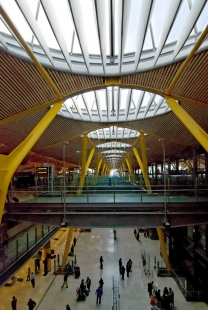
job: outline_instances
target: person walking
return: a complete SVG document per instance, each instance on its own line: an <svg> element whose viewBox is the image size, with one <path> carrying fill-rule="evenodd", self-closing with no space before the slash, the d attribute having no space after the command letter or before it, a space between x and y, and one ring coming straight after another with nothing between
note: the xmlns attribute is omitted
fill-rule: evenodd
<svg viewBox="0 0 208 310"><path fill-rule="evenodd" d="M25 281L30 281L31 270L29 266L27 272L27 280Z"/></svg>
<svg viewBox="0 0 208 310"><path fill-rule="evenodd" d="M134 229L134 234L135 238L137 235L137 231L138 230Z"/></svg>
<svg viewBox="0 0 208 310"><path fill-rule="evenodd" d="M31 276L31 283L34 289L35 285L35 275L32 271Z"/></svg>
<svg viewBox="0 0 208 310"><path fill-rule="evenodd" d="M151 298L152 297L152 293L153 285L154 282L153 281L149 283L148 284L148 289L149 297Z"/></svg>
<svg viewBox="0 0 208 310"><path fill-rule="evenodd" d="M91 282L91 280L88 276L87 279L85 283L89 292L90 292Z"/></svg>
<svg viewBox="0 0 208 310"><path fill-rule="evenodd" d="M74 254L74 245L72 243L70 251L72 257Z"/></svg>
<svg viewBox="0 0 208 310"><path fill-rule="evenodd" d="M36 302L34 301L30 298L27 304L29 308L29 310L34 310L32 309L36 306Z"/></svg>
<svg viewBox="0 0 208 310"><path fill-rule="evenodd" d="M122 280L124 280L125 268L123 265L121 269Z"/></svg>
<svg viewBox="0 0 208 310"><path fill-rule="evenodd" d="M100 278L99 282L99 286L102 290L103 292L103 288L104 282L102 278Z"/></svg>
<svg viewBox="0 0 208 310"><path fill-rule="evenodd" d="M80 289L82 293L83 293L85 289L84 279L81 280Z"/></svg>
<svg viewBox="0 0 208 310"><path fill-rule="evenodd" d="M12 310L17 310L17 298L16 300L15 296L13 296L11 303Z"/></svg>
<svg viewBox="0 0 208 310"><path fill-rule="evenodd" d="M129 261L128 261L126 265L127 278L128 277L129 277L130 268Z"/></svg>
<svg viewBox="0 0 208 310"><path fill-rule="evenodd" d="M158 307L161 308L162 304L162 299L161 295L160 291L161 293L160 289L158 289L155 294L155 296L158 302Z"/></svg>
<svg viewBox="0 0 208 310"><path fill-rule="evenodd" d="M66 306L66 310L71 310L70 306L67 304Z"/></svg>
<svg viewBox="0 0 208 310"><path fill-rule="evenodd" d="M133 264L131 259L129 259L128 263L129 261L130 272L132 272L132 264Z"/></svg>
<svg viewBox="0 0 208 310"><path fill-rule="evenodd" d="M122 262L122 258L120 258L119 261L119 271L121 275Z"/></svg>
<svg viewBox="0 0 208 310"><path fill-rule="evenodd" d="M68 287L68 283L67 282L68 276L68 272L65 272L64 277L64 281L62 286L60 287L63 288L64 286L65 284L67 289Z"/></svg>
<svg viewBox="0 0 208 310"><path fill-rule="evenodd" d="M170 303L172 308L173 306L174 308L174 293L170 287L168 293Z"/></svg>
<svg viewBox="0 0 208 310"><path fill-rule="evenodd" d="M140 236L139 232L138 232L136 237L139 242L140 240Z"/></svg>
<svg viewBox="0 0 208 310"><path fill-rule="evenodd" d="M103 263L104 261L102 255L100 258L100 269L103 269Z"/></svg>
<svg viewBox="0 0 208 310"><path fill-rule="evenodd" d="M76 242L77 240L74 236L73 242L74 248L76 246Z"/></svg>
<svg viewBox="0 0 208 310"><path fill-rule="evenodd" d="M97 303L101 304L102 290L99 286L96 290L95 295L96 293L97 297L96 304L99 304Z"/></svg>

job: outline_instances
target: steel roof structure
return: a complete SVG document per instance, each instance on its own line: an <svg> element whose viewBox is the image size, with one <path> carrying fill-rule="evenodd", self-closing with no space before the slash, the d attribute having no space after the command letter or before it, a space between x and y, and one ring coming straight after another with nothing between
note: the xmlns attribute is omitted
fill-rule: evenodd
<svg viewBox="0 0 208 310"><path fill-rule="evenodd" d="M110 167L118 167L128 154L131 158L135 168L138 167L132 149L134 145L140 153L140 132L144 132L148 154L148 163L162 162L163 152L159 139L163 138L165 144L167 158L185 158L192 147L198 147L200 144L173 112L166 100L167 90L184 61L200 38L201 34L205 33L204 38L186 67L176 81L169 94L196 122L204 131L208 133L208 60L208 37L207 33L208 5L207 0L125 0L121 1L117 0L58 0L0 0L0 60L1 70L0 105L0 154L8 154L24 140L57 100L56 88L64 101L60 111L31 150L37 157L44 156L61 161L63 154L63 142L68 141L66 148L66 161L77 164L81 161L82 139L84 134L88 134L88 154L92 147L96 146L95 155L99 154ZM28 53L27 46L43 67L55 86L55 89L49 85Z"/></svg>

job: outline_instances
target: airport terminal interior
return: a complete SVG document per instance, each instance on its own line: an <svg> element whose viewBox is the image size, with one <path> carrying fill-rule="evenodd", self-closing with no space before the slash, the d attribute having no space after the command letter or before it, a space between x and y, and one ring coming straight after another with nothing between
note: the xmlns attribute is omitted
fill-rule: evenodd
<svg viewBox="0 0 208 310"><path fill-rule="evenodd" d="M208 66L208 0L0 0L0 226L0 310L10 309L13 296L17 297L17 307L13 304L12 310L28 308L29 297L36 302L35 309L64 309L68 303L72 310L101 308L114 310L183 309L206 309L208 301ZM162 298L157 298L154 305L150 305L148 286L153 280L153 294L160 289ZM88 277L92 280L91 290L79 291L81 280ZM96 304L96 296L100 278L104 281L103 292L100 304ZM174 295L174 303L169 295L167 304L162 290L172 288ZM123 280L119 266L120 257L126 270ZM63 278L67 274L68 287L63 287ZM131 271L127 274L129 259L133 262ZM31 272L35 278L35 286L31 281ZM104 260L102 269L100 265L101 256Z"/></svg>

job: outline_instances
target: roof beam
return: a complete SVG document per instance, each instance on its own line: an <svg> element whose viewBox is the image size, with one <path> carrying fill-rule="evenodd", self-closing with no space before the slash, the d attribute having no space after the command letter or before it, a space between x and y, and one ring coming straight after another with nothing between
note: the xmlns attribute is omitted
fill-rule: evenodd
<svg viewBox="0 0 208 310"><path fill-rule="evenodd" d="M34 16L33 15L29 6L25 0L16 0L16 2L18 5L29 25L32 31L35 35L41 46L45 52L49 60L53 66L55 66L54 63L52 56L52 55L47 44L40 28Z"/></svg>
<svg viewBox="0 0 208 310"><path fill-rule="evenodd" d="M74 24L79 42L83 55L88 73L90 73L90 66L88 49L87 42L86 40L84 27L82 22L81 13L81 7L79 1L75 0L68 0L69 5L71 13L72 18L74 22Z"/></svg>
<svg viewBox="0 0 208 310"><path fill-rule="evenodd" d="M141 54L145 39L147 29L151 14L153 5L153 0L143 0L142 3L139 21L137 33L137 37L136 41L137 43L135 55L135 61L134 70L136 71L139 64Z"/></svg>
<svg viewBox="0 0 208 310"><path fill-rule="evenodd" d="M72 64L69 56L69 52L62 32L59 26L59 24L54 7L50 0L41 0L44 10L52 29L58 43L68 65L71 71ZM23 0L25 4L25 2L27 1Z"/></svg>
<svg viewBox="0 0 208 310"><path fill-rule="evenodd" d="M168 11L166 15L166 19L162 31L158 45L153 62L153 66L155 65L165 44L166 41L171 30L171 28L174 22L182 2L181 0L172 0Z"/></svg>
<svg viewBox="0 0 208 310"><path fill-rule="evenodd" d="M173 60L177 56L184 44L192 30L201 12L207 1L208 0L198 0L194 2L190 12L187 18L182 30L179 38L176 45L172 58Z"/></svg>

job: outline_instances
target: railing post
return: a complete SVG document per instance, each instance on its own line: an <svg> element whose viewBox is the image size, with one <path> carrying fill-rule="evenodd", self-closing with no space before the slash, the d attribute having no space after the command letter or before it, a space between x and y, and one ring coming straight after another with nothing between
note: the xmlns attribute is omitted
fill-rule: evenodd
<svg viewBox="0 0 208 310"><path fill-rule="evenodd" d="M38 196L37 183L37 179L35 176L35 196L36 204L38 201Z"/></svg>
<svg viewBox="0 0 208 310"><path fill-rule="evenodd" d="M16 259L18 259L18 253L19 255L18 250L18 239L16 239Z"/></svg>
<svg viewBox="0 0 208 310"><path fill-rule="evenodd" d="M87 190L87 203L89 203L89 199L88 186L88 176L86 176L86 180Z"/></svg>
<svg viewBox="0 0 208 310"><path fill-rule="evenodd" d="M114 178L114 183L113 181L114 187L114 205L115 203L115 175Z"/></svg>
<svg viewBox="0 0 208 310"><path fill-rule="evenodd" d="M195 184L195 202L199 201L198 200L198 179L196 175Z"/></svg>
<svg viewBox="0 0 208 310"><path fill-rule="evenodd" d="M27 232L27 252L29 249L29 236Z"/></svg>
<svg viewBox="0 0 208 310"><path fill-rule="evenodd" d="M62 185L62 178L61 181L61 192L60 190L61 196L61 203L63 203L63 198Z"/></svg>
<svg viewBox="0 0 208 310"><path fill-rule="evenodd" d="M35 227L35 243L37 243L37 227Z"/></svg>

